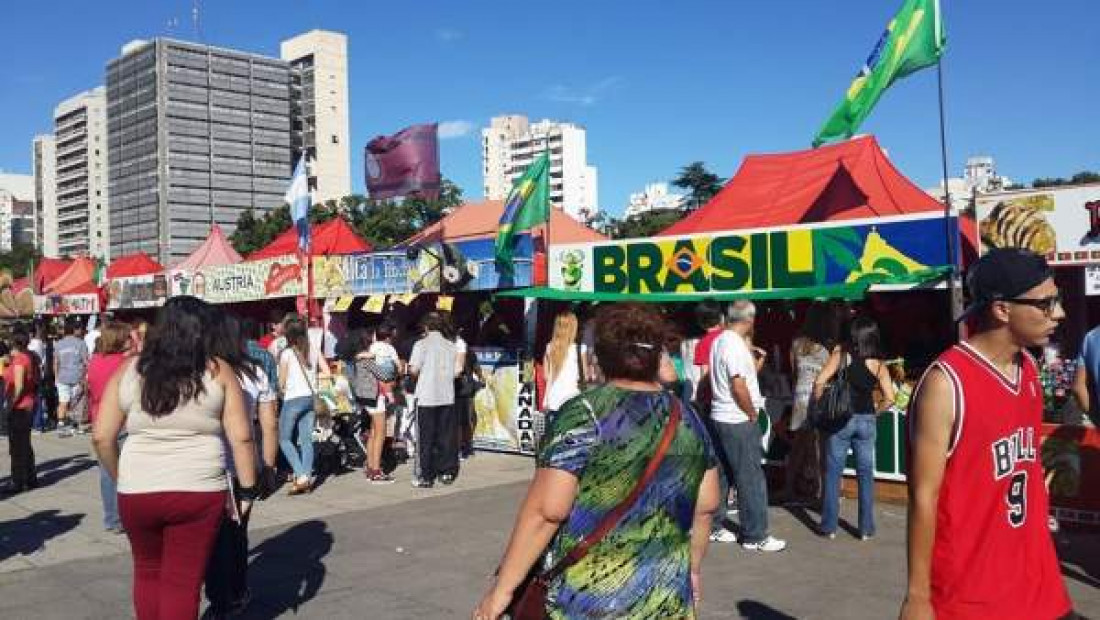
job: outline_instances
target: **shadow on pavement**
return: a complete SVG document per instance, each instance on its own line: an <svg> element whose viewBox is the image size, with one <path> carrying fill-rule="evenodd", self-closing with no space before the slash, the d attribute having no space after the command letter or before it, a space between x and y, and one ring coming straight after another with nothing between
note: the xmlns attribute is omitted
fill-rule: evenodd
<svg viewBox="0 0 1100 620"><path fill-rule="evenodd" d="M1055 536L1057 551L1062 567L1063 575L1090 587L1100 589L1100 539L1092 530L1063 530L1063 532Z"/></svg>
<svg viewBox="0 0 1100 620"><path fill-rule="evenodd" d="M43 510L22 518L0 522L0 562L16 555L29 555L42 549L46 542L77 527L86 515L82 514L61 515L59 510Z"/></svg>
<svg viewBox="0 0 1100 620"><path fill-rule="evenodd" d="M749 600L742 600L737 603L738 612L742 618L749 620L795 620L794 616L789 615L779 611L761 602Z"/></svg>
<svg viewBox="0 0 1100 620"><path fill-rule="evenodd" d="M38 488L47 487L97 466L97 461L84 455L75 455L73 456L53 459L36 465Z"/></svg>
<svg viewBox="0 0 1100 620"><path fill-rule="evenodd" d="M325 580L326 568L322 559L332 550L334 538L324 521L311 520L300 523L265 541L250 551L252 558L247 572L253 601L244 617L249 618L272 618L287 613L298 614L300 607L315 597Z"/></svg>

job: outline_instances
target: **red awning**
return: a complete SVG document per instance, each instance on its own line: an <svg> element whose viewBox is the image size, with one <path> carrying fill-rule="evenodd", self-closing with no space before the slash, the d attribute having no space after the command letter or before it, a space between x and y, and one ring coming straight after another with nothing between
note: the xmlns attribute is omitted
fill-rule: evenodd
<svg viewBox="0 0 1100 620"><path fill-rule="evenodd" d="M187 270L195 270L202 267L217 266L239 263L243 260L239 253L235 250L226 238L220 226L214 225L205 241L188 256L173 267L174 269Z"/></svg>
<svg viewBox="0 0 1100 620"><path fill-rule="evenodd" d="M33 281L34 291L41 293L44 291L47 285L55 280L69 268L73 261L64 259L46 258L42 258L36 265L34 270Z"/></svg>
<svg viewBox="0 0 1100 620"><path fill-rule="evenodd" d="M815 149L785 153L747 156L734 176L716 196L701 208L663 231L659 235L683 235L724 230L763 228L803 223L857 219L942 211L943 205L911 182L894 167L873 136L862 136L843 142Z"/></svg>
<svg viewBox="0 0 1100 620"><path fill-rule="evenodd" d="M479 203L469 203L461 205L448 215L400 244L406 246L416 243L424 243L445 241L452 242L496 238L499 221L504 209L504 201L486 201ZM550 234L550 244L562 244L607 241L607 237L584 225L558 209L551 209Z"/></svg>
<svg viewBox="0 0 1100 620"><path fill-rule="evenodd" d="M96 269L95 261L86 257L82 257L73 261L68 269L45 287L44 293L63 295L70 294L89 294L98 292L98 288L94 280Z"/></svg>
<svg viewBox="0 0 1100 620"><path fill-rule="evenodd" d="M134 254L121 257L116 259L111 262L106 271L106 278L116 278L145 275L154 274L164 271L164 267L143 252L139 252Z"/></svg>
<svg viewBox="0 0 1100 620"><path fill-rule="evenodd" d="M370 244L358 236L343 218L337 217L327 222L312 227L311 255L340 255L368 252L373 248ZM292 225L265 247L250 254L247 260L255 260L293 254L298 251L298 239L296 230Z"/></svg>

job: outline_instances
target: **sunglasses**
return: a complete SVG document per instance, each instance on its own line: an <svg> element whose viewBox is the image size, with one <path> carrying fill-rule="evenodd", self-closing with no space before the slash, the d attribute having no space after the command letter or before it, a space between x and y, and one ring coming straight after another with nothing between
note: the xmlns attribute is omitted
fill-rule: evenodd
<svg viewBox="0 0 1100 620"><path fill-rule="evenodd" d="M1030 306L1039 310L1049 318L1056 307L1062 307L1062 299L1061 295L1053 295L1042 298L1016 298L1001 300L1007 303Z"/></svg>

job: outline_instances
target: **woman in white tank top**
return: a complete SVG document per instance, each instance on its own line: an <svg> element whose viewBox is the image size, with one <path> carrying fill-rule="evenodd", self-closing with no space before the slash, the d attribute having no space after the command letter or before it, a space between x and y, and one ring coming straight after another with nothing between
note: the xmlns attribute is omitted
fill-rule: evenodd
<svg viewBox="0 0 1100 620"><path fill-rule="evenodd" d="M137 618L197 617L199 589L218 528L226 509L226 476L222 433L227 437L236 462L242 508L246 514L256 493L256 471L250 421L246 414L239 381L229 365L208 353L204 344L204 325L209 306L195 297L175 297L164 305L139 357L126 363L108 383L94 430L94 447L103 467L117 482L120 516L130 542L134 563L134 605ZM129 435L120 455L116 438L124 426Z"/></svg>

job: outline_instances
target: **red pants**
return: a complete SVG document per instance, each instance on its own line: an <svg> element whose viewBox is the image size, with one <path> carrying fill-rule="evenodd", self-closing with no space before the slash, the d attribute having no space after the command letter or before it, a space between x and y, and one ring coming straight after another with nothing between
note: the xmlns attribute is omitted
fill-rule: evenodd
<svg viewBox="0 0 1100 620"><path fill-rule="evenodd" d="M164 492L129 494L118 493L119 512L131 545L134 569L133 594L136 617L140 620L195 619L198 614L200 588L219 525L225 512L226 491L213 492Z"/></svg>

